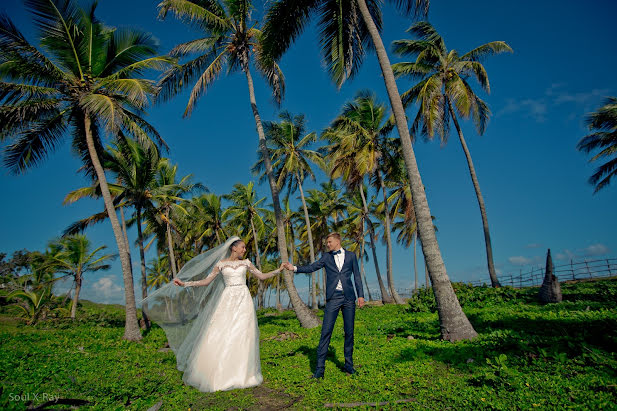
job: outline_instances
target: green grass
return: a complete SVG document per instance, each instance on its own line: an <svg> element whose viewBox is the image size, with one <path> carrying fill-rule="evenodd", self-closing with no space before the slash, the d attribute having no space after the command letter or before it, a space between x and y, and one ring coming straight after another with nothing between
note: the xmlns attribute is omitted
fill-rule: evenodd
<svg viewBox="0 0 617 411"><path fill-rule="evenodd" d="M439 341L439 327L432 294L424 292L404 306L370 306L357 311L354 358L358 373L350 378L341 369L344 360L342 318L338 320L334 331L324 381L309 380L315 361L315 352L320 329L302 330L291 311L280 314L270 309L259 313L263 383L259 388L205 394L183 384L172 351L158 351L166 342L163 330L155 326L137 343L122 341L124 317L122 307L97 304L85 301L79 307L77 321L48 320L31 327L6 316L0 317L0 373L1 379L0 408L5 409L23 409L43 403L43 393L88 401L81 409L126 409L145 410L162 400L162 410L190 409L269 409L287 407L306 409L322 408L327 404L370 403L388 402L381 407L397 409L617 409L617 279L562 285L564 303L542 306L535 301L536 288L518 290L507 287L501 289L475 288L456 284L457 293L466 313L480 336L472 341L452 343ZM16 400L15 396L29 394L31 402Z"/></svg>

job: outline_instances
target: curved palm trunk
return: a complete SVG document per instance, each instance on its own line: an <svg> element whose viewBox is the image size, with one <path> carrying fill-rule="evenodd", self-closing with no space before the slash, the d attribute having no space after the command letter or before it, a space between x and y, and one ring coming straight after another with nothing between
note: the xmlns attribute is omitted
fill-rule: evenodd
<svg viewBox="0 0 617 411"><path fill-rule="evenodd" d="M250 221L254 242L255 248L257 268L261 271L261 262L259 250L258 246L258 242L257 233L254 224L252 216L251 215ZM264 307L264 285L263 280L258 279L257 303L259 309Z"/></svg>
<svg viewBox="0 0 617 411"><path fill-rule="evenodd" d="M395 288L393 277L392 258L392 244L391 235L390 220L386 188L380 171L376 170L376 176L383 195L384 215L384 219L385 223L384 232L386 240L387 250L387 279L390 292L396 304L404 304L403 299L398 294Z"/></svg>
<svg viewBox="0 0 617 411"><path fill-rule="evenodd" d="M366 279L366 276L364 268L364 262L365 244L364 221L362 223L362 235L360 256L360 271L362 279L363 282L366 288L369 301L373 300L368 283Z"/></svg>
<svg viewBox="0 0 617 411"><path fill-rule="evenodd" d="M363 18L373 42L379 62L395 120L401 143L402 151L410 183L411 194L418 225L419 236L431 279L441 326L441 335L444 340L454 341L464 339L470 339L478 335L463 311L451 285L435 234L430 211L412 145L405 113L388 57L379 33L366 4L366 0L356 0Z"/></svg>
<svg viewBox="0 0 617 411"><path fill-rule="evenodd" d="M277 230L277 242L280 255L281 261L286 262L288 258L282 214L280 205L278 188L275 181L273 174L269 151L266 144L266 140L256 102L252 77L247 62L244 69L247 79L250 103L254 116L259 139L259 147L262 154L271 191ZM320 322L317 316L304 304L299 295L293 281L293 273L286 270L284 272L284 279L291 303L298 319L302 326L306 328L311 328L319 326Z"/></svg>
<svg viewBox="0 0 617 411"><path fill-rule="evenodd" d="M413 246L414 252L413 256L414 272L414 290L417 294L418 286L418 278L417 259L417 255L416 251L417 247L417 234L418 233L414 232L413 237Z"/></svg>
<svg viewBox="0 0 617 411"><path fill-rule="evenodd" d="M142 299L145 299L147 296L147 280L146 265L144 248L143 241L143 235L141 225L142 220L141 207L136 207L137 217L137 221L138 241L140 256L141 280ZM147 309L147 304L142 307L142 317L144 322L144 326L147 330L151 326L150 322L146 313Z"/></svg>
<svg viewBox="0 0 617 411"><path fill-rule="evenodd" d="M172 237L170 224L169 219L169 209L167 209L165 214L166 222L166 232L168 247L168 251L171 269L174 279L177 275L177 268L174 250L173 247L173 241Z"/></svg>
<svg viewBox="0 0 617 411"><path fill-rule="evenodd" d="M282 306L280 296L280 275L281 274L277 275L276 295L276 305L277 311L282 312Z"/></svg>
<svg viewBox="0 0 617 411"><path fill-rule="evenodd" d="M315 255L313 241L312 230L311 228L309 214L304 195L302 184L298 174L296 171L296 178L298 182L305 219L305 223L307 228L307 233L309 246L310 256L310 263L313 263L315 260ZM311 309L317 309L316 284L316 275L313 271L312 276L311 296L312 300Z"/></svg>
<svg viewBox="0 0 617 411"><path fill-rule="evenodd" d="M490 278L492 287L501 287L497 277L494 265L491 241L486 210L484 202L470 152L468 148L450 100L448 98L448 108L458 133L459 137L467 162L474 188L476 193L477 199L481 213L484 234L488 268Z"/></svg>
<svg viewBox="0 0 617 411"><path fill-rule="evenodd" d="M119 252L122 268L125 292L125 330L123 338L130 341L137 341L142 339L142 337L137 320L137 313L134 290L133 279L130 257L127 245L123 238L122 230L119 223L115 208L112 201L104 171L97 154L91 132L91 121L88 115L84 115L84 119L86 138L89 154L97 175L106 209L108 213Z"/></svg>
<svg viewBox="0 0 617 411"><path fill-rule="evenodd" d="M129 249L129 256L130 254L130 250L128 238L126 223L124 214L123 207L119 207L119 211L121 219L122 226L122 230L127 249L128 251Z"/></svg>
<svg viewBox="0 0 617 411"><path fill-rule="evenodd" d="M370 246L372 250L373 259L376 271L378 282L380 289L381 299L384 304L393 303L393 299L388 293L383 283L380 272L379 265L377 257L376 248L374 241L375 236L374 229L372 223L368 217L365 219L369 229ZM360 187L360 192L363 203L364 211L367 217L369 213L362 185Z"/></svg>
<svg viewBox="0 0 617 411"><path fill-rule="evenodd" d="M75 292L73 297L70 317L73 319L77 318L76 317L76 312L79 296L82 283L82 276L80 271L79 270L76 274L75 281Z"/></svg>
<svg viewBox="0 0 617 411"><path fill-rule="evenodd" d="M427 290L430 286L430 281L428 271L428 267L425 260L424 266L425 268L425 288L427 288Z"/></svg>

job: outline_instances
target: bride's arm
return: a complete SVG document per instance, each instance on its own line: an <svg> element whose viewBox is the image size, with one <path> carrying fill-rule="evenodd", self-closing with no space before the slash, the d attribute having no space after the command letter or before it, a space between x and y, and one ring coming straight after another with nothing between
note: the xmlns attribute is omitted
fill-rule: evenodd
<svg viewBox="0 0 617 411"><path fill-rule="evenodd" d="M188 281L184 282L180 280L177 278L174 279L174 283L177 285L185 287L190 286L206 286L212 282L218 274L220 271L218 264L207 277L201 280L197 281Z"/></svg>
<svg viewBox="0 0 617 411"><path fill-rule="evenodd" d="M251 273L256 277L261 280L265 280L274 276L278 274L283 271L283 266L282 266L275 270L267 273L263 273L258 269L254 266L252 262L248 261L248 268Z"/></svg>

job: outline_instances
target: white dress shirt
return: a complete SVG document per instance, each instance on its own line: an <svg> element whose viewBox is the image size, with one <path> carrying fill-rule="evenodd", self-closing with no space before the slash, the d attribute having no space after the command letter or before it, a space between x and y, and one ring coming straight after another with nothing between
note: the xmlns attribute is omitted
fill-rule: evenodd
<svg viewBox="0 0 617 411"><path fill-rule="evenodd" d="M336 264L339 271L339 273L342 269L345 259L345 251L342 247L339 254L333 255ZM340 282L340 278L335 289L338 290L342 291L343 289L341 281ZM298 267L294 265L294 272L296 272Z"/></svg>

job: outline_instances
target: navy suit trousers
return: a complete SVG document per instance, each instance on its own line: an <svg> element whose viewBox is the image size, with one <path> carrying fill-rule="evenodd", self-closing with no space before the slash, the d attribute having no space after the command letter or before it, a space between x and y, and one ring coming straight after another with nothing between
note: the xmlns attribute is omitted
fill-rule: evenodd
<svg viewBox="0 0 617 411"><path fill-rule="evenodd" d="M317 351L317 363L315 373L319 375L324 373L325 367L325 362L332 333L338 314L340 309L343 315L345 338L344 345L345 369L349 370L353 369L353 361L352 357L353 353L354 335L355 305L355 300L351 300L345 299L343 292L336 290L331 299L327 300L325 308L320 340Z"/></svg>

